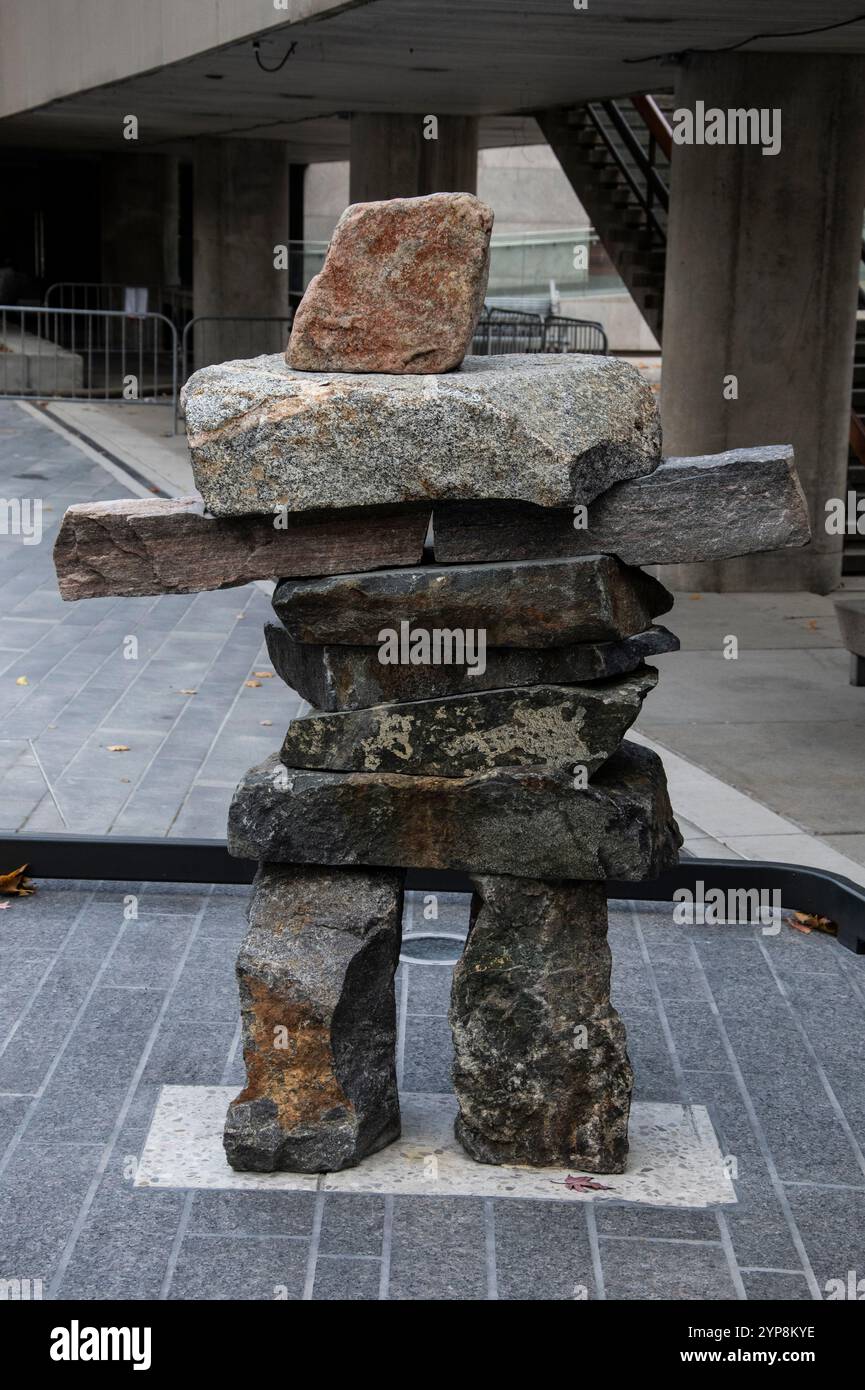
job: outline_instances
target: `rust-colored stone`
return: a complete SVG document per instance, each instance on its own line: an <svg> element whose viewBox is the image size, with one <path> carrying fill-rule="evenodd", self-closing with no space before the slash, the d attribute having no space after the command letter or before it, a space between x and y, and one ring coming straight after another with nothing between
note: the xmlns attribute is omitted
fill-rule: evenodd
<svg viewBox="0 0 865 1390"><path fill-rule="evenodd" d="M394 1055L396 1026L393 980L398 958L402 907L402 874L379 870L294 868L263 864L255 883L249 911L249 930L237 959L247 1084L230 1106L223 1138L228 1161L238 1170L335 1171L353 1164L399 1136L399 1118Z"/></svg>
<svg viewBox="0 0 865 1390"><path fill-rule="evenodd" d="M487 205L468 193L439 193L428 196L355 204L346 209L334 231L322 271L312 279L296 314L285 358L297 370L414 374L446 372L458 366L468 351L486 291L493 212Z"/></svg>

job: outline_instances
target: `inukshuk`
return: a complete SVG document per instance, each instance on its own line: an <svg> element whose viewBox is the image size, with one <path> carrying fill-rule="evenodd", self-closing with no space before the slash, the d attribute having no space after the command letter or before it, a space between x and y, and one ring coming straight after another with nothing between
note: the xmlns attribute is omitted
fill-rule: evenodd
<svg viewBox="0 0 865 1390"><path fill-rule="evenodd" d="M658 677L644 659L679 645L655 619L671 607L671 595L639 565L718 558L806 542L809 522L789 447L739 450L707 458L661 460L658 417L651 391L630 365L602 356L464 357L484 295L492 214L478 199L461 194L353 206L346 212L298 313L286 356L231 362L197 371L183 393L193 468L203 500L124 502L70 508L55 555L64 597L189 591L278 577L266 640L275 669L313 708L289 725L280 749L241 780L229 812L230 852L259 861L238 968L248 1084L228 1110L224 1147L236 1169L321 1171L348 1167L399 1136L394 991L406 868L464 870L474 886L470 933L454 979L451 1014L460 1143L478 1160L617 1172L625 1166L632 1077L623 1025L611 1003L605 879L650 879L675 863L680 842L658 756L623 737Z"/></svg>

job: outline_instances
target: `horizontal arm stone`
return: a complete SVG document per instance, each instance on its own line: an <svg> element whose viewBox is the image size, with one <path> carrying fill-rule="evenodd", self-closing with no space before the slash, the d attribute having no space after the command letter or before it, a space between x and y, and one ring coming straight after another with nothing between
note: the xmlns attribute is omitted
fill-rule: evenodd
<svg viewBox="0 0 865 1390"><path fill-rule="evenodd" d="M587 527L575 527L573 510L539 508L513 503L478 501L437 505L434 510L435 558L440 563L488 562L595 553L613 553L628 564L643 565L712 560L806 544L810 537L807 503L795 469L792 447L783 445L731 450L717 455L666 459L653 473L616 484L588 506Z"/></svg>
<svg viewBox="0 0 865 1390"><path fill-rule="evenodd" d="M421 559L430 513L429 506L375 509L338 515L280 515L220 518L205 514L200 500L147 498L77 504L65 512L54 549L54 560L61 596L68 600L108 596L129 597L160 594L199 592L242 585L256 579L333 574L360 568L416 564Z"/></svg>

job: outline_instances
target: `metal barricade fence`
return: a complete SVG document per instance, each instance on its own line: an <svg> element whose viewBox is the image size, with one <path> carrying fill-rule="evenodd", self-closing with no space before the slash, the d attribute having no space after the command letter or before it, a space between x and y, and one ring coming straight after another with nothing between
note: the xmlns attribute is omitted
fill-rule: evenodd
<svg viewBox="0 0 865 1390"><path fill-rule="evenodd" d="M0 398L60 398L71 401L137 402L150 401L176 405L178 374L178 334L170 319L159 313L128 314L117 310L0 305Z"/></svg>
<svg viewBox="0 0 865 1390"><path fill-rule="evenodd" d="M182 332L180 352L180 383L184 385L194 370L224 361L248 358L270 353L284 352L288 339L293 314L289 310L285 315L265 316L223 315L206 315L194 317L187 322Z"/></svg>
<svg viewBox="0 0 865 1390"><path fill-rule="evenodd" d="M563 316L548 315L544 324L544 351L551 353L587 353L608 354L608 340L602 325L594 321L586 321Z"/></svg>
<svg viewBox="0 0 865 1390"><path fill-rule="evenodd" d="M540 352L543 348L543 318L538 314L485 305L474 334L472 344L472 353L476 355L492 355Z"/></svg>

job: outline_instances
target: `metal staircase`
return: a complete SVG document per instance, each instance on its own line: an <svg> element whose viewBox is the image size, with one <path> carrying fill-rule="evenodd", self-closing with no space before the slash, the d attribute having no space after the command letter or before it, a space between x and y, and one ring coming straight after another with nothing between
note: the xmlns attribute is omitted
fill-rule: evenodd
<svg viewBox="0 0 865 1390"><path fill-rule="evenodd" d="M659 341L662 330L671 137L664 109L673 99L636 96L626 100L598 102L574 109L543 112L537 117L542 130L591 219L602 245Z"/></svg>

